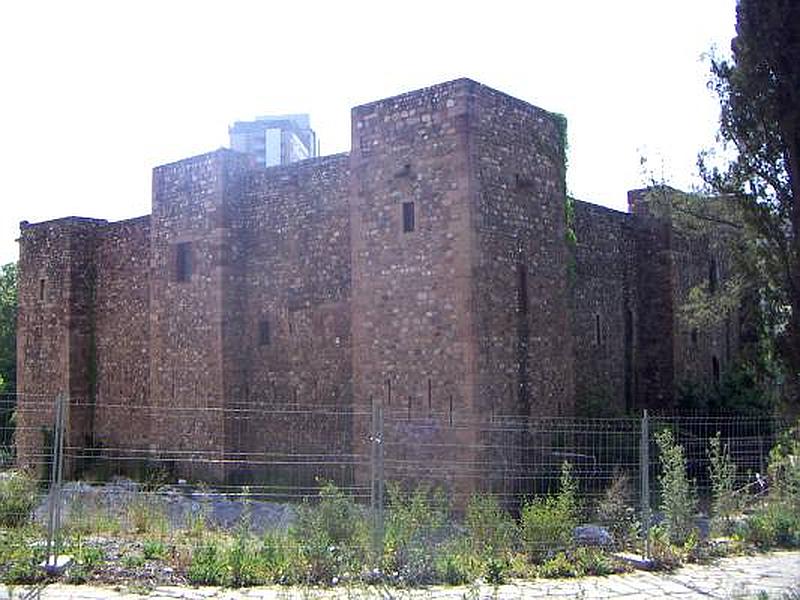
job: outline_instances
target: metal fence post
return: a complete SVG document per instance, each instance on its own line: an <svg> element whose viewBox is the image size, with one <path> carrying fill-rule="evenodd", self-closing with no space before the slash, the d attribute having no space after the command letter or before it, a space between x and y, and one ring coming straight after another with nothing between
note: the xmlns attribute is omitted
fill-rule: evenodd
<svg viewBox="0 0 800 600"><path fill-rule="evenodd" d="M382 403L372 398L372 423L370 440L371 444L371 508L373 519L373 548L376 558L381 557L383 550L384 524L384 455L383 408Z"/></svg>
<svg viewBox="0 0 800 600"><path fill-rule="evenodd" d="M60 553L61 539L61 490L63 479L64 449L64 440L66 429L66 410L68 403L64 394L59 394L56 398L54 416L54 433L52 455L50 485L50 499L48 509L48 527L46 568L56 568L58 564L58 557Z"/></svg>
<svg viewBox="0 0 800 600"><path fill-rule="evenodd" d="M641 421L640 456L640 462L639 466L640 472L641 504L641 517L644 548L643 555L645 559L650 559L650 508L649 469L650 465L649 452L649 419L647 410L645 408Z"/></svg>

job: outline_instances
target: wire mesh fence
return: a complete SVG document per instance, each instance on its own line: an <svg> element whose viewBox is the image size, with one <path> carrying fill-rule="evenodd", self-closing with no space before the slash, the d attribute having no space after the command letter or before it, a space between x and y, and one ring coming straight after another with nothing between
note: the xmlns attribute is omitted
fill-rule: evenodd
<svg viewBox="0 0 800 600"><path fill-rule="evenodd" d="M737 467L737 485L743 486L764 475L771 446L789 423L774 416L669 416L610 418L532 417L435 412L420 416L376 403L353 407L271 403L226 405L198 402L190 408L169 403L120 402L101 406L80 398L13 395L4 397L0 406L0 474L7 483L19 469L29 474L29 501L3 506L3 525L33 519L48 530L48 538L55 546L63 530L138 530L148 520L167 530L187 530L198 527L234 528L244 523L255 534L294 527L307 507L332 499L349 504L357 513L338 512L339 518L353 520L356 513L368 525L371 550L381 553L386 536L396 535L398 514L409 514L415 501L430 514L446 515L448 536L469 526L470 513L488 499L521 532L526 526L525 511L537 510L564 490L564 465L568 463L577 516L574 525L597 523L619 539L617 545L645 553L651 513L659 505L659 455L654 435L668 427L685 452L688 474L702 496L709 493L709 439L718 434ZM519 534L531 552L552 553L574 542L571 529L568 536ZM627 534L615 521L630 517ZM434 527L433 522L417 521L417 527ZM623 512L608 509L609 501Z"/></svg>

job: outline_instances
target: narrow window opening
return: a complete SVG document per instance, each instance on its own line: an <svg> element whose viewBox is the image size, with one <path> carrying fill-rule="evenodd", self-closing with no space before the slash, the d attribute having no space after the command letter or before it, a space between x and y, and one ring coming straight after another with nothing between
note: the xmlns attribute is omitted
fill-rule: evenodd
<svg viewBox="0 0 800 600"><path fill-rule="evenodd" d="M624 390L626 411L630 413L633 409L633 314L631 310L625 310L624 333Z"/></svg>
<svg viewBox="0 0 800 600"><path fill-rule="evenodd" d="M713 381L716 386L720 383L720 364L718 359L715 355L712 358L712 369Z"/></svg>
<svg viewBox="0 0 800 600"><path fill-rule="evenodd" d="M415 231L415 209L414 202L404 202L402 205L403 227L403 231L406 233Z"/></svg>
<svg viewBox="0 0 800 600"><path fill-rule="evenodd" d="M716 260L712 258L709 264L709 272L708 276L709 292L712 294L716 293L718 286L718 270Z"/></svg>
<svg viewBox="0 0 800 600"><path fill-rule="evenodd" d="M192 268L191 242L182 242L177 244L176 253L176 281L181 282L186 282L190 280Z"/></svg>
<svg viewBox="0 0 800 600"><path fill-rule="evenodd" d="M271 335L269 321L265 319L259 323L259 346L266 346L270 345L271 341Z"/></svg>
<svg viewBox="0 0 800 600"><path fill-rule="evenodd" d="M45 297L45 279L43 278L39 280L39 301L43 301Z"/></svg>
<svg viewBox="0 0 800 600"><path fill-rule="evenodd" d="M602 338L601 337L601 318L599 314L595 314L595 342L597 346L601 345Z"/></svg>
<svg viewBox="0 0 800 600"><path fill-rule="evenodd" d="M519 263L517 270L517 311L523 314L528 314L528 306L529 304L528 293L527 270L525 265Z"/></svg>
<svg viewBox="0 0 800 600"><path fill-rule="evenodd" d="M731 323L730 312L725 321L725 360L730 363L731 360Z"/></svg>

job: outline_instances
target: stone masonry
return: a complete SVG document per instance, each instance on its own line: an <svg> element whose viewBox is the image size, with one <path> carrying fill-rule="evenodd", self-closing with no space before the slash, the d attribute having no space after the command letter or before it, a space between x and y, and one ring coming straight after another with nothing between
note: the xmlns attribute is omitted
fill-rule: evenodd
<svg viewBox="0 0 800 600"><path fill-rule="evenodd" d="M683 331L676 309L691 287L724 275L724 259L707 237L688 234L648 210L648 190L630 192L628 214L577 201L574 208L575 245L566 242L565 125L563 118L464 78L353 108L351 152L267 169L256 166L249 157L224 149L154 168L151 215L116 223L75 217L21 226L18 352L20 402L42 410L21 410L17 442L20 461L31 463L46 448L52 398L61 391L70 397L70 444L79 447L126 449L174 461L181 474L218 481L243 481L266 476L250 458L255 452L364 453L369 419L288 420L269 412L274 406L331 407L367 414L372 403L430 418L427 429L408 438L404 456L436 470L454 453L483 466L467 478L444 472L440 478L464 493L481 487L496 457L484 456L479 432L453 425L444 415L573 416L577 399L591 398L620 412L671 406L676 383L688 378L713 383L735 358L740 344L737 314L712 331ZM363 477L342 471L334 477Z"/></svg>

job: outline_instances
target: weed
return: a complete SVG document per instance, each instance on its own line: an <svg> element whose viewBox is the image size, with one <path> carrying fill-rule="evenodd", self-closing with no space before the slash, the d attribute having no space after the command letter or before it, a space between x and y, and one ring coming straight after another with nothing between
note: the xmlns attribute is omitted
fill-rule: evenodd
<svg viewBox="0 0 800 600"><path fill-rule="evenodd" d="M286 534L269 531L263 536L260 551L260 561L268 579L276 583L295 583L298 571L302 571L302 558L296 544L292 543Z"/></svg>
<svg viewBox="0 0 800 600"><path fill-rule="evenodd" d="M166 558L167 554L167 547L161 540L151 540L153 539L143 541L143 555L146 560L162 560Z"/></svg>
<svg viewBox="0 0 800 600"><path fill-rule="evenodd" d="M582 574L601 576L612 574L617 570L611 558L605 552L598 548L580 547L575 550L573 557L574 562L578 565L577 570Z"/></svg>
<svg viewBox="0 0 800 600"><path fill-rule="evenodd" d="M501 556L513 549L515 544L517 531L515 522L507 512L502 509L494 496L486 495L474 495L466 507L465 524L468 538L474 552L482 556L489 557Z"/></svg>
<svg viewBox="0 0 800 600"><path fill-rule="evenodd" d="M89 579L91 575L91 569L79 563L77 563L70 566L65 575L65 582L72 585L78 585L85 584Z"/></svg>
<svg viewBox="0 0 800 600"><path fill-rule="evenodd" d="M735 491L736 465L732 462L729 450L727 445L723 445L721 440L719 431L715 436L709 439L709 448L708 452L709 464L709 477L711 485L711 504L712 528L717 534L728 535L732 532L733 524L733 518L741 509L741 503L737 497Z"/></svg>
<svg viewBox="0 0 800 600"><path fill-rule="evenodd" d="M620 549L629 547L636 540L638 533L638 524L636 520L635 511L632 506L633 498L632 488L629 476L623 472L616 472L611 482L604 492L598 504L597 511L597 517L600 523L609 530L613 538L615 546Z"/></svg>
<svg viewBox="0 0 800 600"><path fill-rule="evenodd" d="M443 492L421 484L411 493L405 493L398 484L388 486L389 503L386 527L384 565L384 571L396 574L397 581L404 584L421 584L436 581L435 560L438 547L445 538L448 518L447 506Z"/></svg>
<svg viewBox="0 0 800 600"><path fill-rule="evenodd" d="M479 568L478 561L472 556L470 552L464 552L463 546L453 542L449 548L445 548L435 556L435 570L438 579L444 583L450 585L460 585L475 579Z"/></svg>
<svg viewBox="0 0 800 600"><path fill-rule="evenodd" d="M768 473L772 488L770 494L775 496L779 496L783 499L794 499L796 503L800 498L800 422L789 431L785 432L771 450L768 468Z"/></svg>
<svg viewBox="0 0 800 600"><path fill-rule="evenodd" d="M650 549L652 561L660 568L670 570L682 565L684 558L682 547L672 543L666 527L662 524L651 529Z"/></svg>
<svg viewBox="0 0 800 600"><path fill-rule="evenodd" d="M562 472L559 490L556 496L538 497L527 503L523 508L521 518L521 533L525 550L532 561L541 562L555 550L563 550L569 548L572 542L573 532L578 519L577 488L571 472L571 465L565 462L562 467Z"/></svg>
<svg viewBox="0 0 800 600"><path fill-rule="evenodd" d="M24 528L19 528L14 530L3 532L0 538L0 581L6 584L26 584L35 583L44 579L44 573L38 565L45 559L45 551L44 546L32 543L36 538L31 531Z"/></svg>
<svg viewBox="0 0 800 600"><path fill-rule="evenodd" d="M565 552L557 552L556 554L544 562L539 569L540 577L549 578L575 577L581 574L578 570L576 564L569 558Z"/></svg>
<svg viewBox="0 0 800 600"><path fill-rule="evenodd" d="M27 524L30 520L30 516L37 499L37 484L33 477L23 471L11 471L0 474L0 527L17 527Z"/></svg>
<svg viewBox="0 0 800 600"><path fill-rule="evenodd" d="M250 586L266 582L258 550L248 534L244 520L238 528L232 544L225 556L228 575L228 584L234 587Z"/></svg>
<svg viewBox="0 0 800 600"><path fill-rule="evenodd" d="M87 497L83 494L72 499L68 516L67 524L69 532L78 536L96 533L103 533L113 535L121 533L122 527L119 519L110 514L108 510L100 506L94 497Z"/></svg>
<svg viewBox="0 0 800 600"><path fill-rule="evenodd" d="M168 527L167 521L162 509L158 506L149 498L145 496L139 496L133 500L127 508L127 519L130 529L135 533L164 535Z"/></svg>
<svg viewBox="0 0 800 600"><path fill-rule="evenodd" d="M321 488L319 501L313 504L307 503L299 508L296 522L290 532L291 537L302 549L307 568L307 576L312 582L328 582L345 572L349 573L356 572L366 559L369 540L369 530L364 512L355 503L333 484L328 483Z"/></svg>
<svg viewBox="0 0 800 600"><path fill-rule="evenodd" d="M124 567L131 569L139 568L145 565L145 558L143 554L135 553L129 553L131 554L126 554L122 557L121 562Z"/></svg>
<svg viewBox="0 0 800 600"><path fill-rule="evenodd" d="M661 490L661 508L665 519L664 523L665 531L671 543L681 545L686 541L694 528L694 519L697 503L696 495L686 473L686 460L683 447L675 442L672 433L668 428L656 434L656 440L659 450L659 457L661 468L661 473L659 479Z"/></svg>
<svg viewBox="0 0 800 600"><path fill-rule="evenodd" d="M196 548L193 552L191 562L187 571L187 577L190 583L197 585L225 585L225 559L222 550L219 545L215 540L211 540Z"/></svg>
<svg viewBox="0 0 800 600"><path fill-rule="evenodd" d="M78 535L76 539L67 546L67 553L73 556L76 563L90 571L99 565L103 561L104 557L103 551L97 547L84 544L82 536Z"/></svg>
<svg viewBox="0 0 800 600"><path fill-rule="evenodd" d="M506 581L506 575L509 569L509 565L507 560L499 559L491 556L486 562L485 573L486 582L492 585L503 585Z"/></svg>
<svg viewBox="0 0 800 600"><path fill-rule="evenodd" d="M747 521L744 534L747 540L761 548L766 549L776 546L787 547L795 547L800 546L800 516L795 505L784 500L768 498L768 501L759 506Z"/></svg>

